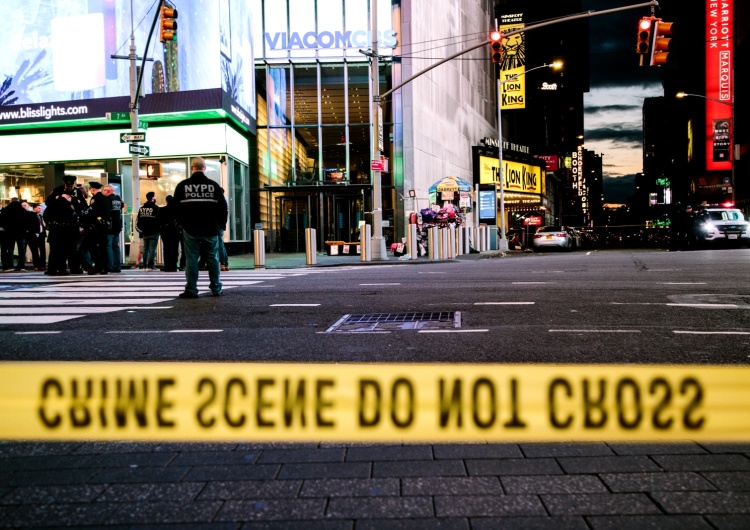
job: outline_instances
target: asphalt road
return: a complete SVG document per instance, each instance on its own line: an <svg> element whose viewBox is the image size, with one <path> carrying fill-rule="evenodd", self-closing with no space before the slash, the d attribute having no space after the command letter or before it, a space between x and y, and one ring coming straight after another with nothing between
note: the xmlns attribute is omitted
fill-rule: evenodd
<svg viewBox="0 0 750 530"><path fill-rule="evenodd" d="M688 252L629 250L531 254L436 263L404 263L259 271L238 269L222 275L226 295L181 301L182 275L129 271L120 275L50 278L38 273L0 275L0 360L155 361L282 361L298 363L522 363L749 364L750 345L750 249ZM527 528L701 528L750 529L750 443L529 443L417 444L259 443L249 440L241 443L89 442L0 442L0 528L198 528L202 529ZM343 323L346 315L378 315L371 322ZM424 323L424 319L449 315L440 322Z"/></svg>
<svg viewBox="0 0 750 530"><path fill-rule="evenodd" d="M175 299L182 286L181 274L130 272L120 275L80 277L50 284L6 284L0 295L16 305L2 308L10 313L19 307L42 308L47 304L64 302L67 312L96 301L134 296L130 308L47 324L0 324L4 360L192 360L324 362L479 362L544 363L748 363L750 346L750 249L690 252L647 250L528 254L506 258L433 263L376 265L257 271L232 271L222 275L227 286L223 298ZM460 328L441 333L377 328L378 333L344 333L327 331L347 314L400 314L409 312L460 312ZM31 273L20 275L26 283L45 276Z"/></svg>

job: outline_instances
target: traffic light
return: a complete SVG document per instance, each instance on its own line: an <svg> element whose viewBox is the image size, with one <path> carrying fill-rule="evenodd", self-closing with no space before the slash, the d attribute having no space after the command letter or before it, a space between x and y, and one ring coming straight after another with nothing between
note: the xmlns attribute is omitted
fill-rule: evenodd
<svg viewBox="0 0 750 530"><path fill-rule="evenodd" d="M176 9L165 6L161 6L160 25L160 40L163 44L167 41L173 41L177 39L177 24L176 20L178 17L178 13Z"/></svg>
<svg viewBox="0 0 750 530"><path fill-rule="evenodd" d="M673 22L665 22L660 19L655 19L654 26L652 30L653 40L651 48L650 66L661 66L667 63L669 51L669 45L673 30Z"/></svg>
<svg viewBox="0 0 750 530"><path fill-rule="evenodd" d="M637 41L636 52L641 55L649 54L650 50L652 38L652 29L654 17L642 17L638 25Z"/></svg>
<svg viewBox="0 0 750 530"><path fill-rule="evenodd" d="M490 46L491 58L493 63L502 63L502 32L495 30L490 33Z"/></svg>

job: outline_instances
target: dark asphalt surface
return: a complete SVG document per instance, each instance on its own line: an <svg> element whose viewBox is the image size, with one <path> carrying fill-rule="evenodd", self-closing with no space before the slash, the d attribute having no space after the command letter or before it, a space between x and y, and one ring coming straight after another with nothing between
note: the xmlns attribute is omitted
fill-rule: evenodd
<svg viewBox="0 0 750 530"><path fill-rule="evenodd" d="M321 443L317 444L75 442L0 442L0 528L213 529L492 529L496 528L605 529L750 529L750 439L745 443L546 443L369 445ZM683 362L748 364L748 339L740 334L717 340L696 335L686 339L673 335L676 328L695 330L719 326L723 329L748 330L748 250L684 253L639 250L609 253L471 255L451 263L417 263L404 269L400 261L363 265L358 258L319 256L317 271L341 264L337 273L266 281L267 287L239 287L221 298L168 302L172 309L161 312L118 312L115 321L89 315L60 325L61 336L13 334L34 326L0 326L3 360L37 359L104 360L209 360L200 352L211 351L210 360L304 360L303 353L312 361L533 362ZM465 338L404 335L330 336L320 334L345 311L423 309L430 305L467 312L465 327L490 328L491 336ZM171 335L168 342L144 335L103 336L106 332L196 326L224 328L226 343L206 351L207 341ZM576 336L574 340L549 340L549 328L581 325L639 330L630 336ZM500 299L507 301L534 300L534 307L480 311L468 306L467 300L486 302ZM306 268L303 255L266 255L267 270ZM267 311L269 303L316 302L333 296L335 305L318 313L296 307ZM738 308L703 311L665 304L732 299ZM403 283L407 277L413 283L392 296L378 296L389 287L361 283ZM252 269L252 257L230 257L232 270ZM366 278L344 269L361 265L368 268ZM80 345L101 339L103 346L85 350ZM453 270L460 270L465 282L450 281Z"/></svg>

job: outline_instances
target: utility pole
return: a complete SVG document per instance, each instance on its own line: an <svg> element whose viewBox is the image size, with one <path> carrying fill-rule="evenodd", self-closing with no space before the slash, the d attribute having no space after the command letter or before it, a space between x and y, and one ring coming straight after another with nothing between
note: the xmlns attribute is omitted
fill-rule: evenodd
<svg viewBox="0 0 750 530"><path fill-rule="evenodd" d="M140 235L135 228L135 222L140 203L140 162L138 152L132 153L132 161L131 165L132 173L132 191L131 220L133 228L128 260L129 266L138 267L138 257L140 246ZM139 79L136 60L137 60L134 31L134 17L133 0L131 0L131 28L130 51L129 57L130 61L130 97L131 95L130 107L131 129L132 133L137 133L138 129L138 81Z"/></svg>
<svg viewBox="0 0 750 530"><path fill-rule="evenodd" d="M380 107L379 82L378 40L377 25L377 0L371 0L372 31L372 39L371 73L373 98L372 107L373 135L371 161L380 160L384 134L381 119L382 108ZM372 170L373 196L372 203L373 232L371 254L373 261L384 260L388 259L382 228L382 178L381 169Z"/></svg>

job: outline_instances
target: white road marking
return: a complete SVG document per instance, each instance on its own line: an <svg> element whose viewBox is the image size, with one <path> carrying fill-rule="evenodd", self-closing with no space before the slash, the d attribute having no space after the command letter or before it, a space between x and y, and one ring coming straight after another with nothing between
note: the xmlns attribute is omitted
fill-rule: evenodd
<svg viewBox="0 0 750 530"><path fill-rule="evenodd" d="M47 334L60 334L63 332L61 331L28 331L26 332L15 332L15 334L24 335L28 335Z"/></svg>
<svg viewBox="0 0 750 530"><path fill-rule="evenodd" d="M476 302L472 305L533 305L536 303L534 302L514 302L508 301L510 302Z"/></svg>
<svg viewBox="0 0 750 530"><path fill-rule="evenodd" d="M81 298L79 299L69 299L47 300L44 301L45 306L60 305L68 305L72 306L76 305L91 306L95 305L112 306L122 305L123 306L131 307L137 304L153 304L173 301L175 298L147 299L91 299ZM21 306L29 306L30 303L42 303L27 299L13 299L15 300L0 299L0 307Z"/></svg>
<svg viewBox="0 0 750 530"><path fill-rule="evenodd" d="M148 291L95 291L92 294L87 291L78 291L70 293L53 292L37 293L30 293L25 289L21 291L0 292L0 299L13 298L42 298L46 299L55 298L79 298L93 296L95 292L97 296L109 296L122 298L133 297L147 298L161 296L166 296L177 297L182 291L182 289L174 289L171 291L161 291L152 293Z"/></svg>
<svg viewBox="0 0 750 530"><path fill-rule="evenodd" d="M49 324L56 323L85 316L81 314L74 314L76 315L54 316L35 316L37 317L29 316L0 316L0 324Z"/></svg>
<svg viewBox="0 0 750 530"><path fill-rule="evenodd" d="M299 304L270 304L270 307L316 307L322 305L318 303L312 304L307 304L301 303Z"/></svg>
<svg viewBox="0 0 750 530"><path fill-rule="evenodd" d="M99 313L106 313L120 311L124 308L120 307L81 307L77 306L71 308L63 306L61 307L39 307L27 308L29 307L8 309L9 308L0 308L0 315L26 315L49 314L84 313L88 314Z"/></svg>
<svg viewBox="0 0 750 530"><path fill-rule="evenodd" d="M750 335L750 331L697 331L677 330L673 330L673 334L680 334L703 335Z"/></svg>
<svg viewBox="0 0 750 530"><path fill-rule="evenodd" d="M706 282L657 282L663 285L705 285L708 283Z"/></svg>
<svg viewBox="0 0 750 530"><path fill-rule="evenodd" d="M700 303L665 303L666 306L686 307L707 308L738 308L739 306L735 304L722 304Z"/></svg>
<svg viewBox="0 0 750 530"><path fill-rule="evenodd" d="M199 329L197 330L172 330L168 332L170 333L219 333L224 331L220 329Z"/></svg>
<svg viewBox="0 0 750 530"><path fill-rule="evenodd" d="M578 333L641 333L641 330L617 330L587 329L549 329L548 332Z"/></svg>
<svg viewBox="0 0 750 530"><path fill-rule="evenodd" d="M418 333L475 333L488 332L488 329L434 329L430 330L419 330Z"/></svg>
<svg viewBox="0 0 750 530"><path fill-rule="evenodd" d="M386 286L401 285L401 283L361 283L358 285L363 286Z"/></svg>
<svg viewBox="0 0 750 530"><path fill-rule="evenodd" d="M551 282L541 282L523 281L519 281L517 282L512 282L512 285L527 285L542 284L553 283Z"/></svg>

